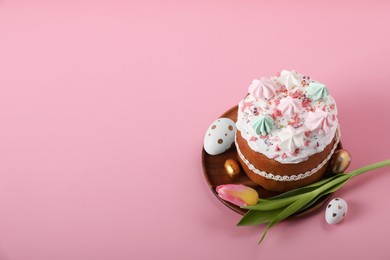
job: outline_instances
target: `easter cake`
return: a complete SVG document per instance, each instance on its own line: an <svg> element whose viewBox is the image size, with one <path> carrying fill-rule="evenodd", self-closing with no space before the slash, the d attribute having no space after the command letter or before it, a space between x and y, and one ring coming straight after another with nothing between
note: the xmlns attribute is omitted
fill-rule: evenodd
<svg viewBox="0 0 390 260"><path fill-rule="evenodd" d="M318 181L324 174L329 161L339 142L340 136L336 104L325 85L297 72L283 70L278 75L267 78L263 77L259 80L253 80L249 88L249 94L239 102L236 128L235 143L238 155L238 159L243 169L251 180L269 190L280 191L286 191L307 185Z"/></svg>

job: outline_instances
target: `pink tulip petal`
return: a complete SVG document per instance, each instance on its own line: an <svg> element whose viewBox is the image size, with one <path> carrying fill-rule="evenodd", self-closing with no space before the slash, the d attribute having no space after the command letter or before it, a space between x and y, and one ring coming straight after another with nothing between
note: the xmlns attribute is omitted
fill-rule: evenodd
<svg viewBox="0 0 390 260"><path fill-rule="evenodd" d="M242 206L246 206L246 203L240 199L236 197L230 195L226 195L218 194L220 198L233 204L241 207Z"/></svg>
<svg viewBox="0 0 390 260"><path fill-rule="evenodd" d="M244 185L240 184L228 184L224 185L221 185L216 188L216 190L218 194L221 198L239 206L253 205L257 203L258 199L258 193L253 189Z"/></svg>
<svg viewBox="0 0 390 260"><path fill-rule="evenodd" d="M217 186L216 191L219 193L228 194L234 191L242 191L248 188L247 186L240 184L224 184L226 185L221 185Z"/></svg>

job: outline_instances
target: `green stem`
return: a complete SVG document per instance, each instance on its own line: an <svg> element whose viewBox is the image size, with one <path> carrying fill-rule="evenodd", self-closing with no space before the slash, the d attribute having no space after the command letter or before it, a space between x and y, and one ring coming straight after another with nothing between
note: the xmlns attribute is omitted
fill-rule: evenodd
<svg viewBox="0 0 390 260"><path fill-rule="evenodd" d="M379 162L366 166L363 167L353 171L349 173L353 177L357 176L366 172L376 169L387 166L390 166L390 160L385 160L380 162Z"/></svg>
<svg viewBox="0 0 390 260"><path fill-rule="evenodd" d="M333 180L332 180L325 184L321 186L317 189L313 191L313 192L317 194L317 195L330 188L336 184L340 183L354 177L372 170L383 167L388 166L390 166L390 160L386 160L384 161L378 162L358 169L353 171L348 174L339 174L339 177Z"/></svg>
<svg viewBox="0 0 390 260"><path fill-rule="evenodd" d="M317 190L311 191L315 194L318 195L327 190L335 185L347 180L348 179L355 177L349 174L339 174L336 179L334 179L316 189Z"/></svg>

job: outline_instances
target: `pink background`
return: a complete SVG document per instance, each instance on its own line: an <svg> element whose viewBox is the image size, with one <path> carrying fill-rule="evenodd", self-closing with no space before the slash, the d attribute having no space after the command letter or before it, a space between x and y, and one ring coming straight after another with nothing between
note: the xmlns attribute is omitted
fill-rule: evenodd
<svg viewBox="0 0 390 260"><path fill-rule="evenodd" d="M325 223L323 209L308 217L283 223L272 229L261 247L256 244L264 227L234 227L241 217L219 202L208 188L203 177L200 157L204 133L211 122L243 97L251 80L264 75L271 75L282 69L294 69L326 83L338 104L343 144L353 155L352 169L390 157L389 120L390 101L390 2L378 1L331 3L231 1L36 1L2 1L0 5L0 260L71 259L328 259L389 259L390 222L389 197L390 169L382 169L351 181L336 194L349 202L349 213L340 225L330 226Z"/></svg>

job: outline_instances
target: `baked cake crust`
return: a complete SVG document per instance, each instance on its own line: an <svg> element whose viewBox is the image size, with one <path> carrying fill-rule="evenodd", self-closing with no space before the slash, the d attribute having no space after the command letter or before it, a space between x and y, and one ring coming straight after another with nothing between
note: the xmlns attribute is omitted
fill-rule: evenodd
<svg viewBox="0 0 390 260"><path fill-rule="evenodd" d="M275 175L288 176L297 175L312 170L324 161L331 151L336 141L336 135L333 139L330 144L326 146L322 152L312 155L306 160L299 163L285 164L269 158L262 154L255 151L250 148L246 140L241 135L240 131L236 131L236 142L242 154L255 168ZM243 161L239 155L238 157L239 161L245 172L250 179L256 183L269 190L278 191L282 192L308 185L321 179L327 168L328 162L317 171L308 177L302 179L291 181L279 181L268 179L253 172Z"/></svg>

